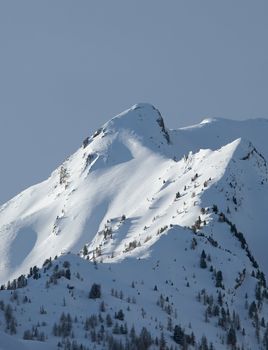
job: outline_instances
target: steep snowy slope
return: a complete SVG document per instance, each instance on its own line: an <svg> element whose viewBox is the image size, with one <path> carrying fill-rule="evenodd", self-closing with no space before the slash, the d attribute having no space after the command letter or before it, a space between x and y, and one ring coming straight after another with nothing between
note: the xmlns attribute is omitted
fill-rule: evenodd
<svg viewBox="0 0 268 350"><path fill-rule="evenodd" d="M108 122L101 130L99 135L84 141L84 145L60 167L54 172L48 180L23 192L0 209L0 218L1 228L0 234L2 259L0 269L1 281L9 278L14 270L15 275L24 271L34 264L40 264L47 257L47 253L54 255L70 250L76 252L93 239L101 224L106 222L108 218L120 217L124 214L133 218L137 207L143 207L146 202L145 194L150 197L155 190L152 181L162 174L170 160L162 154L168 143L168 135L162 125L162 119L158 112L150 106L144 105L139 105ZM148 169L156 170L147 177ZM165 165L158 170L160 164Z"/></svg>
<svg viewBox="0 0 268 350"><path fill-rule="evenodd" d="M115 334L113 328L106 331L106 341L95 342L91 332L85 334L86 317L99 312L99 303L87 300L91 283L100 283L103 291L100 302L104 302L111 315L123 308L128 327L140 320L136 328L139 333L143 326L150 330L151 336L160 338L162 333L168 346L183 345L173 339L174 325L180 325L188 335L193 331L199 344L204 333L217 349L226 349L229 331L236 330L236 344L247 349L265 348L265 330L267 319L267 292L265 278L268 274L266 215L268 197L267 170L268 146L264 136L268 134L268 122L262 119L240 122L221 119L204 121L198 125L176 130L168 130L159 111L149 104L138 104L109 121L92 136L85 139L80 149L51 174L49 179L26 190L0 208L0 283L28 274L30 267L41 266L48 257L63 256L39 270L31 268L27 287L25 277L8 284L0 294L2 301L2 329L12 333L6 318L6 306L11 300L17 324L17 337L22 338L26 330L26 337L46 341L49 348L56 349L59 334L52 331L51 323L60 318L62 312L69 313L78 320L73 327L74 339L90 349L94 346L98 349L108 349L107 338ZM113 285L125 295L117 298L110 293ZM64 266L64 261L70 261L63 269L64 273L57 275L57 267ZM248 307L255 301L258 308L249 313ZM128 335L122 334L115 339L124 343ZM98 321L93 332L100 332L102 322ZM184 336L183 340L191 349L190 339ZM22 287L15 298L12 289ZM62 344L67 341L72 334L68 334ZM162 347L154 341L154 348ZM132 297L137 301L131 304ZM218 300L221 293L222 301Z"/></svg>

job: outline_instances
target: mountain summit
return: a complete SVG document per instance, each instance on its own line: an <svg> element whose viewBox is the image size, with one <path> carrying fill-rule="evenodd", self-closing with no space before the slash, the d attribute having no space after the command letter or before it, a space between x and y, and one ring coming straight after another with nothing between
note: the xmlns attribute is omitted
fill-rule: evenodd
<svg viewBox="0 0 268 350"><path fill-rule="evenodd" d="M168 130L159 111L153 105L142 103L134 106L110 120L84 141L79 149L56 169L47 180L24 191L0 208L0 280L8 290L20 287L25 291L25 277L34 308L43 306L50 313L60 314L58 295L65 295L68 312L72 312L71 303L75 304L79 315L84 318L86 284L94 281L105 289L104 303L125 309L127 322L133 322L140 314L134 302L127 312L127 303L124 297L116 301L108 294L116 280L116 288L139 299L139 307L143 309L141 325L150 329L155 337L164 337L169 347L187 345L191 350L205 335L219 349L237 345L257 349L265 333L268 294L265 279L268 274L266 218L268 203L268 145L266 139L268 132L268 121L263 119L236 121L221 119L207 119L200 124L175 130ZM244 305L254 301L258 305L250 316ZM60 278L58 291L47 287ZM262 331L256 323L256 316L264 318ZM185 336L193 331L199 340L195 342ZM24 316L19 316L21 324L29 322L29 328L33 327L32 321L27 321ZM235 314L228 320L222 320L227 311ZM56 279L55 272L61 265L64 271ZM238 324L237 315L243 316L243 327ZM48 304L52 297L57 300L55 306ZM151 341L152 349L159 348L156 341ZM78 323L76 332L81 340L81 331ZM23 334L24 328L20 325L19 334ZM46 325L43 332L51 333ZM1 293L8 299L8 291ZM223 297L219 305L214 301ZM96 349L107 348L95 344ZM98 288L91 293L98 295ZM51 348L56 344L53 337Z"/></svg>

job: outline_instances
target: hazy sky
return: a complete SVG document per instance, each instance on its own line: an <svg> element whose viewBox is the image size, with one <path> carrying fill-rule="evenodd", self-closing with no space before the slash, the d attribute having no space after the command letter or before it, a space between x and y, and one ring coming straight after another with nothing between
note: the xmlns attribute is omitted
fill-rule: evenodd
<svg viewBox="0 0 268 350"><path fill-rule="evenodd" d="M138 102L150 102L160 109L168 127L173 128L197 122L208 116L241 119L268 116L268 0L193 1L189 0L134 0L79 1L58 0L0 1L0 204L25 188L46 178L52 170L79 147L83 139L111 117Z"/></svg>

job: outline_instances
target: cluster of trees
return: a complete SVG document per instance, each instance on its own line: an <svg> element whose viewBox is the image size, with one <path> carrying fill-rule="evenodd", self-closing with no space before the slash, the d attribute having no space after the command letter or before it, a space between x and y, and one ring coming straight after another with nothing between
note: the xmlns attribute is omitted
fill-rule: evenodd
<svg viewBox="0 0 268 350"><path fill-rule="evenodd" d="M197 300L203 303L205 307L205 322L209 322L209 319L215 317L218 319L217 323L226 333L225 343L233 349L237 349L237 332L240 332L243 337L245 334L245 329L241 327L240 319L239 314L234 311L230 312L228 304L226 300L224 300L225 296L220 290L216 299L216 301L213 295L208 295L205 290L202 290L201 293L198 293ZM257 307L254 301L249 308L249 316L256 319Z"/></svg>
<svg viewBox="0 0 268 350"><path fill-rule="evenodd" d="M19 288L23 288L23 287L27 286L27 277L26 279L25 275L22 275L16 279L15 278L12 282L8 281L6 286L5 284L1 285L0 291L1 290L6 290L4 289L11 290L15 290Z"/></svg>
<svg viewBox="0 0 268 350"><path fill-rule="evenodd" d="M169 348L165 346L166 343L163 336L161 342L158 338L154 339L149 331L144 326L141 330L139 334L137 334L134 326L128 331L127 323L120 324L116 321L112 329L112 333L105 329L105 325L103 319L95 315L95 319L98 322L93 324L88 337L92 343L102 344L103 348L110 350L148 350L150 346L154 344L162 350L168 350ZM107 322L107 317L106 320L106 325L108 329L112 326L111 321L111 318L108 324ZM118 337L120 335L125 337Z"/></svg>
<svg viewBox="0 0 268 350"><path fill-rule="evenodd" d="M50 284L57 284L57 280L63 277L69 280L71 279L71 275L70 264L67 260L63 264L63 268L60 269L59 265L57 264L54 266L53 271L48 280L47 286Z"/></svg>
<svg viewBox="0 0 268 350"><path fill-rule="evenodd" d="M209 236L205 235L204 233L199 231L202 227L202 224L204 227L207 223L206 220L203 220L202 222L200 215L197 220L195 222L189 229L191 229L195 235L206 238L209 243L214 247L218 247L218 243L211 235ZM195 246L197 245L197 241L196 240L191 242L193 243L196 243L195 245L191 244L191 249L195 249ZM201 214L203 214L206 210L203 208L201 208Z"/></svg>
<svg viewBox="0 0 268 350"><path fill-rule="evenodd" d="M169 301L169 297L164 297L161 293L159 297L157 300L157 306L158 306L170 316L174 316L174 318L177 318L177 311Z"/></svg>
<svg viewBox="0 0 268 350"><path fill-rule="evenodd" d="M195 344L195 337L193 332L192 331L191 335L186 334L185 332L180 325L176 325L174 328L173 337L174 341L178 344L185 348L187 348L188 345L190 345L194 346Z"/></svg>
<svg viewBox="0 0 268 350"><path fill-rule="evenodd" d="M113 232L112 228L109 223L113 220L111 219L109 220L107 220L107 224L105 224L104 230L100 231L99 234L103 234L105 240L110 239L112 238ZM123 214L120 219L120 223L123 223L126 219L126 215L124 214Z"/></svg>
<svg viewBox="0 0 268 350"><path fill-rule="evenodd" d="M5 307L4 303L2 303L1 306L2 311L4 311L4 315L6 326L5 328L7 332L11 334L12 335L17 333L17 322L15 316L14 317L12 306L9 304L8 303Z"/></svg>
<svg viewBox="0 0 268 350"><path fill-rule="evenodd" d="M38 327L34 327L34 325L31 330L25 330L23 334L23 339L26 340L35 340L44 342L46 338L44 332L39 332Z"/></svg>
<svg viewBox="0 0 268 350"><path fill-rule="evenodd" d="M214 317L218 317L218 324L226 333L225 343L233 349L237 349L237 334L238 330L244 337L246 331L241 327L239 315L234 310L231 315L227 301L223 302L224 297L219 290L218 295L217 302L215 302L213 296L208 296L204 289L198 296L198 300L203 302L206 307L205 312L205 321L209 323L209 318ZM248 309L249 318L252 319L252 324L255 329L256 338L258 342L263 344L264 348L268 350L268 325L264 318L259 316L265 300L268 296L268 292L264 273L259 270L252 271L252 276L257 279L255 291L255 296L256 300L253 300L249 306L246 294L245 308ZM211 267L215 277L215 287L224 289L222 272L214 270L211 265ZM207 267L207 255L203 249L200 259L200 267L205 268ZM236 281L236 289L240 286L245 276L245 269L239 274L239 278ZM232 224L232 232L236 232ZM221 215L225 220L227 220L225 216ZM262 332L260 329L266 329ZM223 304L227 305L224 308Z"/></svg>
<svg viewBox="0 0 268 350"><path fill-rule="evenodd" d="M120 291L119 291L113 288L111 290L111 296L116 297L114 298L118 298L122 300L125 300L126 302L130 304L130 303L135 304L136 304L136 299L133 295L133 297L128 296L124 299L124 295L121 289ZM133 289L134 287L135 289L135 284L133 281L131 285Z"/></svg>
<svg viewBox="0 0 268 350"><path fill-rule="evenodd" d="M40 278L41 278L41 270L36 266L32 266L29 270L28 276L22 275L12 281L12 282L8 281L6 286L5 284L1 285L0 290L14 290L26 287L28 283L28 278L32 278L36 280ZM70 264L68 261L64 261L63 266L64 267L60 269L58 264L55 265L52 273L47 283L47 287L50 283L56 284L58 279L62 277L64 277L70 280L71 278ZM43 272L45 273L53 266L51 256L50 258L45 260L43 264ZM57 258L57 256L55 256L55 261Z"/></svg>
<svg viewBox="0 0 268 350"><path fill-rule="evenodd" d="M39 271L39 268L36 266L32 267L31 266L28 276L28 278L32 277L32 278L37 280L38 279L42 276L41 275Z"/></svg>
<svg viewBox="0 0 268 350"><path fill-rule="evenodd" d="M104 239L106 240L110 238L112 238L112 236L113 232L111 227L107 225L105 225L105 227L103 231Z"/></svg>
<svg viewBox="0 0 268 350"><path fill-rule="evenodd" d="M139 246L141 246L141 243L139 242L136 241L138 240L134 240L130 242L129 242L127 247L125 248L124 252L128 252L135 249Z"/></svg>
<svg viewBox="0 0 268 350"><path fill-rule="evenodd" d="M158 235L162 233L168 229L168 226L166 225L164 226L159 229L158 228L157 235Z"/></svg>
<svg viewBox="0 0 268 350"><path fill-rule="evenodd" d="M232 223L226 216L222 211L219 215L219 222L223 222L228 224L230 228L231 233L238 239L241 244L241 248L246 251L246 253L248 257L251 262L253 267L257 269L259 268L258 264L256 260L252 254L248 247L248 245L244 236L243 233L238 231L235 224ZM218 212L218 208L216 213L216 211L215 210L216 215ZM215 204L213 207L217 207Z"/></svg>
<svg viewBox="0 0 268 350"><path fill-rule="evenodd" d="M221 270L216 271L213 267L214 266L210 265L210 271L214 273L213 274L215 279L215 287L224 289L225 288L223 282L223 275ZM211 259L210 255L207 256L207 255L203 249L200 258L200 266L202 269L206 269L208 265L207 262L208 260L210 263Z"/></svg>
<svg viewBox="0 0 268 350"><path fill-rule="evenodd" d="M196 221L195 221L194 225L191 226L193 227L191 227L194 232L196 232L196 231L201 229L202 222L204 224L202 225L206 225L206 221L201 222L203 221L201 219L200 215Z"/></svg>
<svg viewBox="0 0 268 350"><path fill-rule="evenodd" d="M119 311L115 313L115 319L117 319L121 321L124 321L124 317L125 317L124 313L121 308Z"/></svg>
<svg viewBox="0 0 268 350"><path fill-rule="evenodd" d="M94 344L100 344L104 348L110 350L148 350L151 345L155 345L161 350L169 350L169 347L165 345L167 344L162 333L159 340L158 338L153 339L152 335L144 326L138 334L137 334L134 326L129 330L126 322L124 322L124 313L122 309L116 312L113 319L109 313L106 314L101 302L99 308L101 312L98 314L93 314L85 319L84 324L85 338L90 340ZM62 314L59 323L54 325L53 330L53 335L63 337L60 346L66 349L76 349L69 340L69 337L75 337L72 328L72 318L68 315ZM70 347L66 347L65 343ZM174 349L172 346L170 350ZM81 349L85 349L83 346Z"/></svg>
<svg viewBox="0 0 268 350"><path fill-rule="evenodd" d="M47 259L46 259L43 264L44 273L49 270L52 266L52 261L51 257ZM56 256L55 258L57 258Z"/></svg>
<svg viewBox="0 0 268 350"><path fill-rule="evenodd" d="M65 338L70 336L71 335L72 327L72 318L70 314L68 312L67 316L65 313L62 313L58 324L55 323L53 327L53 334L54 336L61 337Z"/></svg>
<svg viewBox="0 0 268 350"><path fill-rule="evenodd" d="M67 180L69 176L69 174L66 168L62 165L60 169L60 184L63 185L61 184L66 184L67 182Z"/></svg>
<svg viewBox="0 0 268 350"><path fill-rule="evenodd" d="M21 275L17 278L12 281L13 282L8 281L6 286L5 284L1 285L0 290L15 290L19 288L23 288L27 286L28 281L27 279L32 277L32 278L36 280L40 278L41 276L41 274L39 268L36 266L30 268L29 273L27 276L27 278L25 275ZM51 257L50 260L47 260L46 260L44 264L48 262L46 261L50 261L51 264Z"/></svg>
<svg viewBox="0 0 268 350"><path fill-rule="evenodd" d="M257 278L259 282L259 289L263 288L262 293L262 297L268 299L268 293L265 276L263 272L259 270L259 266L256 260L252 254L248 246L248 244L243 234L243 233L238 231L235 224L230 221L223 212L222 212L218 214L218 207L214 204L212 209L215 213L219 215L219 220L220 222L224 222L228 225L229 225L231 233L238 239L241 245L241 247L246 253L248 257L252 264L253 268L257 269L257 270L256 274L253 269L252 276Z"/></svg>
<svg viewBox="0 0 268 350"><path fill-rule="evenodd" d="M69 338L65 338L67 339L64 339L60 342L58 342L58 347L59 349L68 350L89 350L89 348L80 343L76 343L78 342L74 340L70 340Z"/></svg>
<svg viewBox="0 0 268 350"><path fill-rule="evenodd" d="M260 314L259 314L262 309L263 304L261 300L262 299L258 299L260 300L252 301L248 307L248 305L247 299L244 307L248 308L248 314L250 319L252 319L252 324L255 329L255 334L258 341L259 342L260 342L261 334L261 329L264 329L266 326L266 330L264 331L263 338L263 342L265 346L267 346L265 349L268 349L268 326L268 322L265 321L264 317L260 318Z"/></svg>

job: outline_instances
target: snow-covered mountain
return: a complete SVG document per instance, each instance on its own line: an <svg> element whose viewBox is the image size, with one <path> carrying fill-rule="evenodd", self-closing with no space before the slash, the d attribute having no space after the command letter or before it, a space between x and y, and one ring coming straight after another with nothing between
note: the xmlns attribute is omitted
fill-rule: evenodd
<svg viewBox="0 0 268 350"><path fill-rule="evenodd" d="M268 121L264 119L237 121L221 119L207 119L197 125L175 130L168 130L159 111L149 104L138 104L109 121L92 136L85 139L80 149L66 160L47 180L24 191L0 208L0 280L5 286L0 294L0 329L19 338L32 339L23 341L23 346L38 348L57 349L57 343L68 350L68 340L90 349L120 349L120 342L124 349L148 349L195 348L206 349L206 340L213 343L214 348L268 349L267 306L268 295L265 278L268 274L266 215L268 200L268 144L266 140ZM94 298L88 298L92 284ZM135 324L136 337L129 330ZM70 332L61 330L67 325L72 328ZM35 340L46 340L41 345Z"/></svg>

